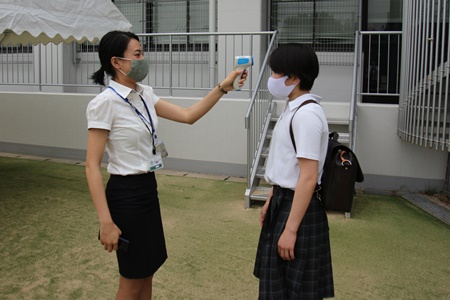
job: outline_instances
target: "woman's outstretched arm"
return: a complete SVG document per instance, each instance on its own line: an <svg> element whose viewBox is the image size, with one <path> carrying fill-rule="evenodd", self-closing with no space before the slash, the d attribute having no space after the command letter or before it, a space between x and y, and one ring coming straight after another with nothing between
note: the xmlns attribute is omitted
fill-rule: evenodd
<svg viewBox="0 0 450 300"><path fill-rule="evenodd" d="M185 108L161 99L155 104L155 109L158 116L163 118L182 123L193 124L206 114L220 99L225 93L220 89L218 84L208 95L190 107ZM244 71L241 70L237 71L233 71L220 83L220 87L226 92L233 90L233 82L236 77L241 75ZM242 86L247 78L247 73L242 76L240 82L240 86Z"/></svg>

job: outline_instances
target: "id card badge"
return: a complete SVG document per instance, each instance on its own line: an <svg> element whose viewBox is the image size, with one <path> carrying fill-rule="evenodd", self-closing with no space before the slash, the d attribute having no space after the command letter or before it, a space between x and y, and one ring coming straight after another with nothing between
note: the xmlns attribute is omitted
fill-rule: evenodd
<svg viewBox="0 0 450 300"><path fill-rule="evenodd" d="M168 155L168 153L164 143L160 140L159 139L155 139L155 144L156 152L160 154L162 158L166 158Z"/></svg>
<svg viewBox="0 0 450 300"><path fill-rule="evenodd" d="M163 163L161 155L157 153L157 154L150 159L150 171L155 171L159 169L163 168Z"/></svg>

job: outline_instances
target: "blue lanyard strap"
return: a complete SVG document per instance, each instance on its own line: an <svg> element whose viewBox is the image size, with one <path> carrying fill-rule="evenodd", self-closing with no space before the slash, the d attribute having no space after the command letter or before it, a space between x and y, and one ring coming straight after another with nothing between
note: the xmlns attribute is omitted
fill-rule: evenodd
<svg viewBox="0 0 450 300"><path fill-rule="evenodd" d="M113 87L109 86L109 88L113 91L123 100L130 105L130 106L136 113L142 121L150 133L152 137L153 154L156 155L155 139L157 139L156 132L150 112L146 103L140 94L139 95L140 98L143 103L148 115L149 119L148 121L145 116L126 98L125 98L116 91ZM151 131L150 129L147 124L151 125Z"/></svg>
<svg viewBox="0 0 450 300"><path fill-rule="evenodd" d="M113 87L109 86L109 88L115 92L118 96L132 107L136 113L147 126L148 123L151 127L152 128L151 133L153 134L155 133L155 129L150 112L146 103L140 94L139 95L139 96L141 99L147 112L147 114L149 118L149 121L127 98L125 98L118 93Z"/></svg>

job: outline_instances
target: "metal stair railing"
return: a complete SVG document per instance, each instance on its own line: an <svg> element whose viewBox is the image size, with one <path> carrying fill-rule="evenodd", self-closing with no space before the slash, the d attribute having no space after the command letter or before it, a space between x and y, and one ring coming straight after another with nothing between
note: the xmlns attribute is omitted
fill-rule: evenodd
<svg viewBox="0 0 450 300"><path fill-rule="evenodd" d="M274 31L271 37L258 78L245 118L245 127L247 131L247 188L245 194L245 206L246 208L250 207L250 195L255 190L259 183L259 179L256 174L259 164L260 166L262 152L264 145L265 137L271 118L271 113L276 104L272 101L272 97L267 88L267 80L271 75L271 71L268 65L268 61L270 54L278 45L278 40L277 31Z"/></svg>
<svg viewBox="0 0 450 300"><path fill-rule="evenodd" d="M353 70L352 91L352 96L350 104L349 117L349 137L348 141L349 147L354 151L356 147L356 139L357 117L357 105L358 95L360 94L360 90L358 84L359 73L360 69L359 68L360 64L359 60L361 51L360 39L360 35L359 31L356 31L355 36L354 62Z"/></svg>

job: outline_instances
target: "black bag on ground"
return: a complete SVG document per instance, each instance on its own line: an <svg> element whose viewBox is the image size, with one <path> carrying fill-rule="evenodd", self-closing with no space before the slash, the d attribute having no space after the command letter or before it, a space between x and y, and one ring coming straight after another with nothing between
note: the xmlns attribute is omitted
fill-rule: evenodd
<svg viewBox="0 0 450 300"><path fill-rule="evenodd" d="M329 140L323 173L321 179L321 188L320 190L321 200L327 210L337 211L350 213L352 208L355 191L355 183L364 181L364 176L362 170L356 156L352 150L338 141L339 135L336 131L329 134ZM296 112L304 105L311 103L319 104L313 100L307 100L299 106L292 116L290 126L290 135L295 151L296 149L292 126L292 119Z"/></svg>

